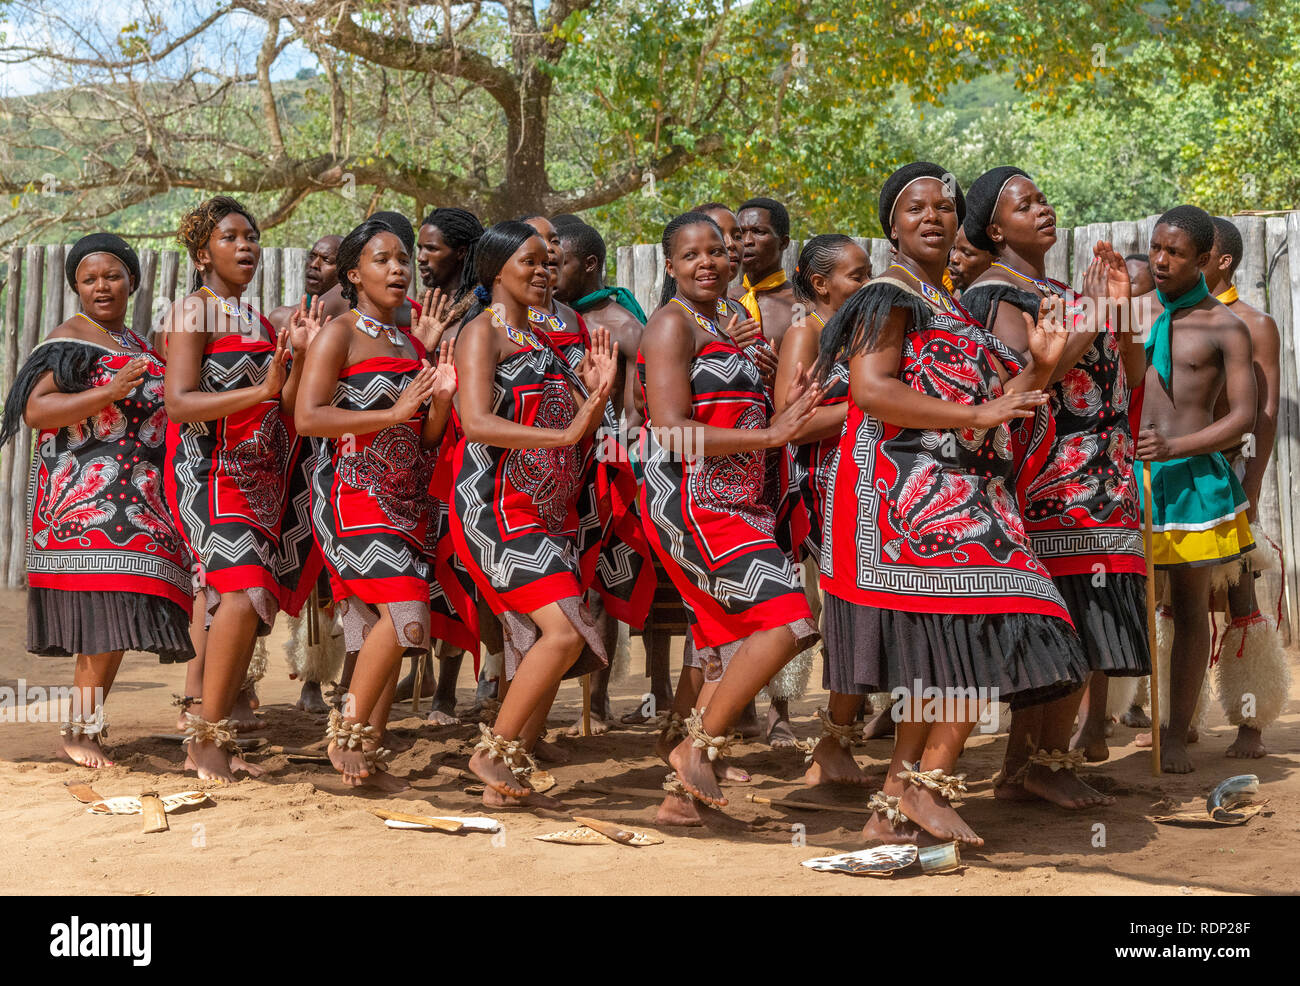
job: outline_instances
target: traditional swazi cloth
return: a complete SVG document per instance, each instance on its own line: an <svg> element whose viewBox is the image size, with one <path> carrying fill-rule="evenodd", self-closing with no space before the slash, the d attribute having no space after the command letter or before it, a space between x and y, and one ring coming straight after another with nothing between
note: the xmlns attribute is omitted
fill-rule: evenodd
<svg viewBox="0 0 1300 986"><path fill-rule="evenodd" d="M788 447L725 455L684 457L659 444L649 419L640 439L644 476L640 498L641 514L650 544L686 604L691 621L692 638L707 675L720 676L732 654L754 632L789 626L800 649L815 641L817 635L801 583L797 553L810 528L806 510L790 478L794 463ZM714 336L691 361L692 418L702 424L731 429L766 428L773 410L756 365L715 328ZM644 394L645 354L638 353L637 371Z"/></svg>
<svg viewBox="0 0 1300 986"><path fill-rule="evenodd" d="M455 472L455 449L464 437L458 414L453 406L437 456L428 491L430 499L430 517L424 551L432 563L429 585L430 639L443 641L473 655L476 678L479 666L480 644L477 590L468 570L456 550L451 532L450 503L453 497Z"/></svg>
<svg viewBox="0 0 1300 986"><path fill-rule="evenodd" d="M841 440L841 435L833 435L818 441L805 443L794 448L796 461L801 468L801 488L811 521L810 546L816 558L820 556L823 534L825 506ZM821 406L838 406L849 402L850 387L847 361L838 361L829 372L824 387Z"/></svg>
<svg viewBox="0 0 1300 986"><path fill-rule="evenodd" d="M1113 676L1142 676L1150 673L1148 634L1145 619L1145 556L1140 527L1134 467L1135 434L1145 387L1129 390L1118 337L1107 325L1073 367L1049 390L1054 432L1045 466L1027 483L1022 510L1032 548L1056 581L1094 668ZM1024 287L995 282L976 283L963 294L962 305L990 331L999 303L1006 302L1036 319L1042 297L1055 296L1063 301L1066 328L1073 331L1085 314L1080 299L1070 287L1056 280L1031 278L1003 265L1003 269L1023 282Z"/></svg>
<svg viewBox="0 0 1300 986"><path fill-rule="evenodd" d="M995 689L1013 708L1049 700L1072 691L1086 677L1088 667L1063 599L1044 564L1034 555L1020 512L1017 495L1042 462L1024 450L1044 447L1046 413L983 430L938 431L900 428L871 417L852 404L827 500L821 564L828 687L846 694L922 686ZM883 276L860 290L879 295L873 307L883 319L895 307L910 315L898 376L918 393L967 406L992 401L1003 394L995 360L1014 376L1022 361L950 299L928 300L900 279Z"/></svg>
<svg viewBox="0 0 1300 986"><path fill-rule="evenodd" d="M316 535L331 575L331 594L343 609L348 652L359 651L363 627L387 605L400 643L406 649L424 649L429 641L429 590L430 566L425 547L432 507L428 492L436 460L422 445L421 433L427 412L421 407L409 420L373 432L322 441L315 469L312 490L312 509ZM391 409L420 371L426 350L414 337L406 336L414 355L398 354L367 358L342 370L330 403L349 412ZM356 604L366 604L369 614Z"/></svg>
<svg viewBox="0 0 1300 986"><path fill-rule="evenodd" d="M1245 493L1222 453L1215 452L1189 457L1145 464L1151 469L1154 562L1157 568L1216 565L1239 558L1254 548L1254 541L1246 515L1248 505ZM1139 486L1139 506L1145 510L1143 490Z"/></svg>
<svg viewBox="0 0 1300 986"><path fill-rule="evenodd" d="M655 579L650 550L635 510L638 479L621 444L612 399L606 402L602 424L590 444L588 460L583 464L584 483L579 495L578 512L583 521L579 531L580 567L584 591L595 588L601 597L601 605L616 619L636 628L643 627L653 601ZM548 340L573 371L573 380L590 347L591 339L582 315L575 315L576 324L571 326L560 314L548 314L530 308L529 317L532 329Z"/></svg>
<svg viewBox="0 0 1300 986"><path fill-rule="evenodd" d="M599 521L580 519L578 505L592 443L586 439L576 445L541 449L508 449L471 442L462 437L455 450L451 529L456 549L488 606L503 620L505 644L505 673L510 680L540 631L527 615L555 602L584 639L584 651L564 675L574 677L608 666L603 645L583 596L579 549L580 525ZM582 387L560 353L542 337L530 334L529 340L496 367L492 412L510 420L533 427L565 429L578 411L569 387Z"/></svg>
<svg viewBox="0 0 1300 986"><path fill-rule="evenodd" d="M212 595L245 590L260 618L259 634L268 634L279 607L296 614L314 586L323 562L311 536L309 444L299 439L277 396L215 421L170 422L167 432L168 466L165 477L166 499L181 532L201 568L198 579L208 590L210 611L214 608ZM255 386L264 381L274 358L276 333L272 324L259 314L266 338L238 332L215 335L205 347L198 384L203 391L216 392Z"/></svg>
<svg viewBox="0 0 1300 986"><path fill-rule="evenodd" d="M746 293L740 298L740 303L754 320L758 322L761 329L762 323L761 311L758 302L758 294L779 288L787 282L787 276L784 269L779 269L765 277L754 285L746 274L741 281Z"/></svg>
<svg viewBox="0 0 1300 986"><path fill-rule="evenodd" d="M189 660L194 654L188 631L192 600L191 560L163 498L167 417L164 405L164 363L142 338L128 330L129 339L143 352L119 352L77 339L54 339L37 346L18 373L9 393L5 413L6 439L19 430L28 399L36 383L49 371L61 392L76 393L106 385L133 359L144 359L146 372L133 392L80 423L37 432L29 485L29 536L26 559L28 578L28 650L39 655L63 656L133 650L155 653L163 663ZM25 455L25 447L9 453Z"/></svg>
<svg viewBox="0 0 1300 986"><path fill-rule="evenodd" d="M610 298L630 313L642 324L646 323L647 317L635 297L628 289L621 287L603 287L576 300L572 305L573 309L580 314L584 314L597 305Z"/></svg>

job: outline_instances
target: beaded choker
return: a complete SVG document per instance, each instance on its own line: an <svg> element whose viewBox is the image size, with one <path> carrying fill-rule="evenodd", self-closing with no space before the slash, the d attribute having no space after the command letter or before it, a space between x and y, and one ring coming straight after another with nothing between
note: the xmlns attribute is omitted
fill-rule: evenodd
<svg viewBox="0 0 1300 986"><path fill-rule="evenodd" d="M350 311L356 315L356 327L373 339L377 339L381 331L395 348L403 348L402 333L398 326L384 323L360 312L357 308L353 307Z"/></svg>
<svg viewBox="0 0 1300 986"><path fill-rule="evenodd" d="M215 294L211 289L205 285L201 287L201 291L205 292L218 303L225 314L232 317L238 317L251 326L255 321L251 312L241 304L236 304Z"/></svg>
<svg viewBox="0 0 1300 986"><path fill-rule="evenodd" d="M895 263L891 265L891 270L895 268L903 272L919 286L922 296L934 307L954 315L958 313L957 305L950 295L945 289L937 288L920 279L911 271L902 265Z"/></svg>

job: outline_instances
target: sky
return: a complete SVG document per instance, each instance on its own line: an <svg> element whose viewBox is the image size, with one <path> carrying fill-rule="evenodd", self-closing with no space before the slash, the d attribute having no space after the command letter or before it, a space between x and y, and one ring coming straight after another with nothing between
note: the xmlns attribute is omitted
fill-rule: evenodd
<svg viewBox="0 0 1300 986"><path fill-rule="evenodd" d="M20 0L9 4L0 3L0 34L5 38L0 48L0 62L4 60L4 49L11 45L45 46L51 42L66 55L91 53L59 19L76 25L102 49L110 50L123 28L153 12L166 26L166 37L174 37L202 19L213 5L197 0L94 0L65 0L61 2ZM253 67L264 32L263 22L237 10L173 55L164 63L167 70L179 69L189 59L199 59L209 65L236 64L247 71ZM0 63L0 98L27 95L64 85L58 69L47 62L36 61L17 64ZM295 43L279 56L273 67L273 79L291 78L303 67L316 67L316 61L309 51Z"/></svg>

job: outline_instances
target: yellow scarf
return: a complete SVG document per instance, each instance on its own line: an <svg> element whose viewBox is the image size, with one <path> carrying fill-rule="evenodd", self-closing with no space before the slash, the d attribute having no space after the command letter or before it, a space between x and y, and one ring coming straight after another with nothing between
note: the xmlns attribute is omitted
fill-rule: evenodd
<svg viewBox="0 0 1300 986"><path fill-rule="evenodd" d="M942 282L944 287L951 295L955 290L955 285L951 278L950 274L946 269L942 276Z"/></svg>
<svg viewBox="0 0 1300 986"><path fill-rule="evenodd" d="M1230 305L1239 299L1239 295L1235 285L1230 285L1228 289L1221 293L1215 296L1217 300L1226 305Z"/></svg>
<svg viewBox="0 0 1300 986"><path fill-rule="evenodd" d="M760 292L769 291L779 287L787 282L787 277L783 268L778 270L764 278L756 284L751 284L747 275L743 277L743 287L747 290L740 300L741 305L747 310L753 319L761 324L761 315L757 300L757 296Z"/></svg>

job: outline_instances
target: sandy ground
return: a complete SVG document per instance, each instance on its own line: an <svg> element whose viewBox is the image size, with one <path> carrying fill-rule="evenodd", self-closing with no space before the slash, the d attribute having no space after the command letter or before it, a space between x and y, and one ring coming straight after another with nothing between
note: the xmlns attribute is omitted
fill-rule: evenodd
<svg viewBox="0 0 1300 986"><path fill-rule="evenodd" d="M414 789L395 798L347 793L330 768L264 755L269 777L226 785L201 784L181 773L182 748L149 734L175 732L175 711L167 702L183 686L183 670L137 654L128 655L108 705L116 766L98 771L76 767L56 756L57 725L36 723L0 724L0 892L32 894L169 894L474 893L614 895L650 893L907 895L1150 894L1188 895L1296 893L1300 888L1300 866L1294 851L1300 832L1300 696L1294 690L1287 711L1265 737L1273 755L1248 763L1223 758L1233 734L1215 705L1191 775L1152 777L1149 753L1132 746L1133 730L1115 726L1109 763L1086 770L1088 780L1118 797L1110 809L1071 813L1042 804L1004 804L992 798L990 780L1005 750L1005 735L975 735L962 761L972 793L962 813L987 842L983 849L962 854L968 865L959 875L858 878L807 871L800 860L859 848L863 816L842 810L866 800L849 789L802 787L803 754L747 744L736 761L755 776L751 784L727 786L731 805L699 829L654 829L656 801L581 790L579 781L657 791L666 769L652 756L653 735L643 727L625 727L605 736L561 741L573 762L553 769L565 809L663 835L664 844L648 848L574 847L537 842L533 836L573 826L566 813L484 812L464 782L437 773L438 764L464 768L475 740L476 726L434 727L411 715L409 704L395 708L394 732L417 742L393 764L397 774L408 773ZM1271 811L1235 828L1179 828L1152 823L1154 801L1201 802L1217 780L1242 771L1258 774ZM207 788L214 803L170 818L170 832L143 836L139 816L93 817L63 789L67 782L90 782L102 797ZM25 601L21 592L0 592L0 686L70 684L72 659L40 659L24 653ZM299 686L287 677L277 628L260 697L271 743L301 747L322 738L324 721L293 709ZM389 830L366 809L378 806L418 813L493 814L504 822L504 837ZM634 638L631 671L613 688L616 711L631 711L646 687L639 638ZM878 787L890 752L889 740L876 740L855 750ZM817 734L815 711L826 695L818 688L795 706L795 728L803 737ZM577 683L565 683L551 719L556 728L574 720L582 701ZM790 810L745 801L748 790L769 797L819 801L827 810ZM461 709L469 708L473 697L468 663L462 675Z"/></svg>

